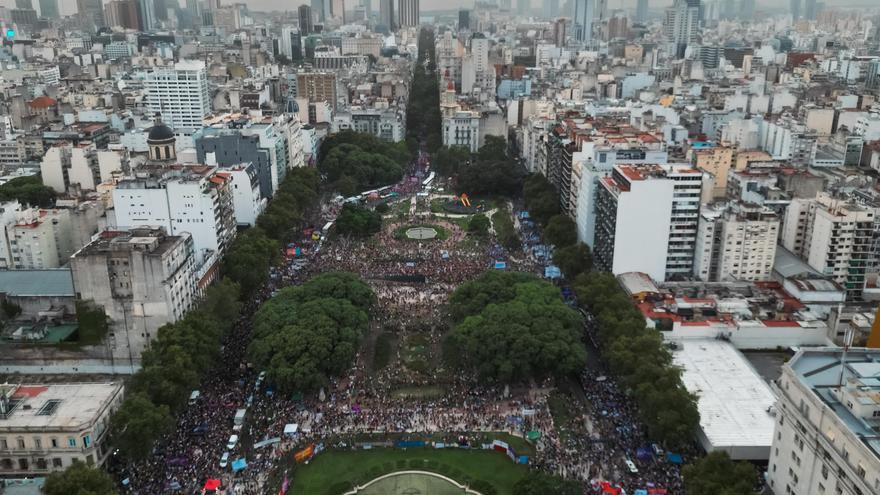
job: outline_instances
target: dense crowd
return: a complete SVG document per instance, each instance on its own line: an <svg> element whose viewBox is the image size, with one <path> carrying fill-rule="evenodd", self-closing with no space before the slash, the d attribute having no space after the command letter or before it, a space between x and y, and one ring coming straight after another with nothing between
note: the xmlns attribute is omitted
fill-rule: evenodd
<svg viewBox="0 0 880 495"><path fill-rule="evenodd" d="M464 244L465 232L452 221L433 220L450 232L446 239L417 241L394 238L394 223L372 239L303 240L304 257L287 259L284 265L273 269L268 285L247 304L239 321L224 343L222 364L202 381L200 398L179 415L175 431L160 441L149 460L116 468L128 491L139 495L172 492L194 493L208 478L221 478L236 494L269 493L265 482L280 457L311 442L352 446L370 434L375 438L433 434L436 441L467 443L480 432L506 432L521 436L534 429L541 432L532 466L584 482L585 493L595 489L595 479L610 480L628 491L655 485L680 494L682 480L677 466L656 455L651 459L638 459L636 453L650 444L630 404L611 378L597 376L595 369L585 371L581 381L587 405L572 403L578 420L561 436L549 412L548 395L552 383L537 384L512 392L482 385L474 377L461 374L445 375L441 394L421 397L398 396L391 392L401 384L424 385L437 381L436 371L416 372L408 369L398 348L392 365L374 371L366 352L361 353L349 374L336 380L318 394L304 397L276 395L266 383L258 384L258 370L249 369L244 354L250 339L253 314L261 303L282 287L298 284L317 274L329 271L348 271L358 274L373 287L378 302L372 325L395 326L404 338L408 332L425 332L431 355L436 355L449 319L442 308L457 285L478 275L503 259L510 269L535 272L543 269L544 257L533 223L519 220L515 223L525 247L514 254L488 241ZM241 437L228 462L245 457L249 467L236 473L218 463L233 432ZM402 182L400 201L408 201L419 181L408 178ZM248 407L246 421L239 431L232 429L236 409ZM321 222L334 218L338 208L324 207ZM296 436L283 434L287 424L297 424ZM638 473L629 472L624 459L631 459L638 467ZM400 277L424 277L417 281Z"/></svg>

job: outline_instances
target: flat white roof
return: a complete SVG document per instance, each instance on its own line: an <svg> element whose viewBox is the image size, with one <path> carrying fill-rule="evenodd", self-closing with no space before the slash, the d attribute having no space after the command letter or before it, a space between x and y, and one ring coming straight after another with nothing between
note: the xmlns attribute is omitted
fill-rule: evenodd
<svg viewBox="0 0 880 495"><path fill-rule="evenodd" d="M743 355L730 343L718 340L682 340L673 355L674 363L683 368L682 380L687 390L698 397L698 408L700 415L700 426L705 436L714 449L763 448L769 449L772 443L774 431L774 419L767 410L776 403L776 398L766 382L762 379Z"/></svg>
<svg viewBox="0 0 880 495"><path fill-rule="evenodd" d="M15 386L13 385L3 386L7 392L14 389L11 396L15 407L6 419L0 419L0 431L4 433L22 431L26 428L36 431L69 430L82 430L98 418L103 410L108 406L121 390L123 382L108 382L104 383L40 384Z"/></svg>

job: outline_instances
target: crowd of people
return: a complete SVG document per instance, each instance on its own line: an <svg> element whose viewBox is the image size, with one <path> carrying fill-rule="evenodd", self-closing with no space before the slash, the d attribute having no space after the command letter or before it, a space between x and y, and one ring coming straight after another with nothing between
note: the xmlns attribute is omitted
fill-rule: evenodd
<svg viewBox="0 0 880 495"><path fill-rule="evenodd" d="M539 272L546 262L534 225L526 220L515 222L525 247L514 254L486 239L476 243L463 243L466 233L453 222L433 220L450 232L446 239L414 240L395 238L393 231L406 221L388 226L372 239L304 240L305 254L299 258L287 258L284 265L273 269L268 284L247 304L224 344L222 364L201 383L200 398L178 416L175 430L161 441L147 460L114 468L129 493L147 494L176 492L193 493L209 478L220 478L232 493L247 495L269 492L268 478L281 457L309 443L352 447L368 438L375 439L431 435L433 440L451 443L477 443L491 431L523 436L534 429L540 432L531 466L583 482L585 493L596 489L595 479L609 480L629 493L634 489L653 485L678 494L682 486L678 466L657 455L652 459L637 459L637 450L650 445L629 402L610 378L597 376L594 369L585 371L581 381L587 404L575 404L578 421L561 436L550 412L547 399L552 383L533 384L515 391L487 386L465 373L444 374L439 394L421 396L397 395L394 390L404 384L423 386L437 381L436 362L427 372L407 369L404 347L398 344L391 365L375 369L367 352L360 352L349 374L336 380L318 394L291 397L275 393L246 362L244 354L250 338L253 314L262 303L280 288L304 282L316 274L331 271L348 271L358 274L373 287L378 302L372 325L396 328L399 344L411 333L423 333L431 355L438 355L440 342L449 325L444 307L455 287L491 268L494 261L505 260L508 269ZM236 473L219 463L231 434L242 437L227 460L246 459L248 467ZM239 431L234 425L235 411L247 407L246 419ZM338 209L324 208L322 222L332 219ZM638 473L627 470L626 459L637 463ZM297 424L295 435L285 434L285 425ZM405 190L419 181L405 180ZM404 193L399 201L409 201Z"/></svg>

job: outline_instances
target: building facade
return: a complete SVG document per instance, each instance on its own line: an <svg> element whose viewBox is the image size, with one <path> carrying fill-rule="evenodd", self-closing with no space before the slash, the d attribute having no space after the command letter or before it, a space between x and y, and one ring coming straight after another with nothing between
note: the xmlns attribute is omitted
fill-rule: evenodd
<svg viewBox="0 0 880 495"><path fill-rule="evenodd" d="M144 81L148 111L154 114L161 114L163 121L175 129L201 129L203 119L211 112L206 67L204 61L183 61L175 64L173 68L167 69L158 69L148 74Z"/></svg>

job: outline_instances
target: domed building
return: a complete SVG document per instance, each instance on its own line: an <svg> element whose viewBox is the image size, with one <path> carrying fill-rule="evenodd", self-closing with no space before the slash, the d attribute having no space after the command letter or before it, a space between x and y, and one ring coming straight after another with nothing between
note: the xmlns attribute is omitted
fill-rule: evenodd
<svg viewBox="0 0 880 495"><path fill-rule="evenodd" d="M176 160L175 144L176 140L175 135L171 128L164 124L157 118L155 125L149 130L147 140L149 151L149 159L153 161L162 161L164 162Z"/></svg>

